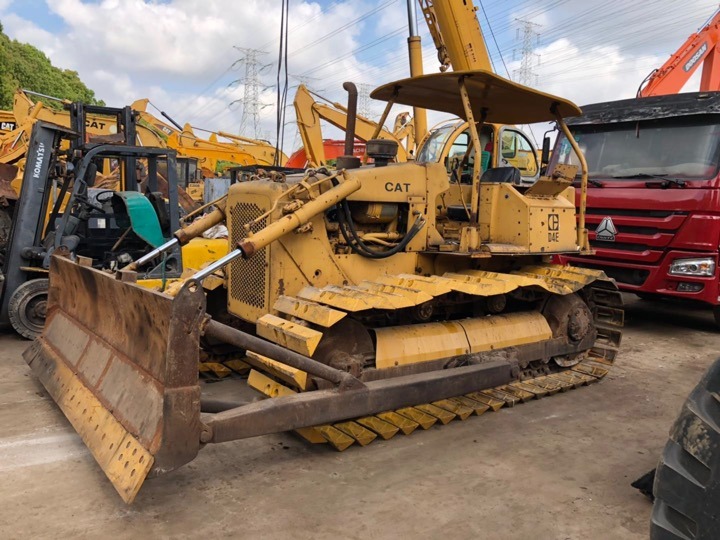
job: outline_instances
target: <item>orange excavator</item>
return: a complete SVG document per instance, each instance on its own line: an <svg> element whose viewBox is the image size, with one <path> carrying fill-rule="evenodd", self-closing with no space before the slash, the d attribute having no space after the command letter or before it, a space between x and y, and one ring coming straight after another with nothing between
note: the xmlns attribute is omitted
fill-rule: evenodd
<svg viewBox="0 0 720 540"><path fill-rule="evenodd" d="M703 65L700 87L701 92L720 90L720 24L720 9L718 9L703 27L697 32L692 34L670 57L661 68L653 70L643 82L638 90L637 97L646 97L679 93L699 66Z"/></svg>

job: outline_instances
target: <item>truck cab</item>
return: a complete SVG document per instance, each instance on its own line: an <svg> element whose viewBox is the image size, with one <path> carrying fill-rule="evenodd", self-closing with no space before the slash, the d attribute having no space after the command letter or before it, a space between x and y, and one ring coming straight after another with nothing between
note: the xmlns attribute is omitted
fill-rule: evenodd
<svg viewBox="0 0 720 540"><path fill-rule="evenodd" d="M593 104L582 107L583 115L569 120L567 124L586 158L589 173L586 222L594 255L587 257L562 257L563 261L579 266L603 270L616 280L620 289L648 299L665 297L688 300L713 308L716 322L720 325L720 291L718 275L718 247L720 243L720 92L702 92L650 97ZM556 142L549 166L551 170L559 164L576 164L577 159L565 137L561 133Z"/></svg>

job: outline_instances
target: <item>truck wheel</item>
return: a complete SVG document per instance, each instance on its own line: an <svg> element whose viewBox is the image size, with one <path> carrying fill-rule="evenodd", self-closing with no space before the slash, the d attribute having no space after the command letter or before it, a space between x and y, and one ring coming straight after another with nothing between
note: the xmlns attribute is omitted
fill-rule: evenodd
<svg viewBox="0 0 720 540"><path fill-rule="evenodd" d="M719 330L720 328L720 306L714 306L713 308L713 312L715 323Z"/></svg>
<svg viewBox="0 0 720 540"><path fill-rule="evenodd" d="M45 321L48 295L49 279L41 278L27 281L19 286L10 297L8 310L11 324L18 334L30 340L34 339L41 334Z"/></svg>
<svg viewBox="0 0 720 540"><path fill-rule="evenodd" d="M679 539L707 540L720 538L720 428L720 359L710 368L688 398L670 432L670 439L666 445L657 469L654 485L655 500L651 520L651 540Z"/></svg>

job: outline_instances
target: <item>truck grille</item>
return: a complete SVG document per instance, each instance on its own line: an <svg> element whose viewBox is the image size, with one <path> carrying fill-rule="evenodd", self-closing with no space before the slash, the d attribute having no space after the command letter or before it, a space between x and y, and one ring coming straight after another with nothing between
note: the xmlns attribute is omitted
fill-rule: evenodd
<svg viewBox="0 0 720 540"><path fill-rule="evenodd" d="M688 212L659 209L634 209L588 208L586 214L586 222L589 233L590 244L597 254L589 260L599 261L626 260L638 263L655 264L662 258L663 254L688 216ZM595 230L605 217L610 217L616 230L615 241L597 240L595 234ZM617 279L626 283L637 282L639 278L635 275L632 280Z"/></svg>
<svg viewBox="0 0 720 540"><path fill-rule="evenodd" d="M266 296L266 266L267 248L262 248L255 253L253 257L246 259L237 259L230 264L230 294L233 299L257 308L264 308ZM247 236L243 225L257 218L264 213L262 209L254 204L240 202L231 209L231 237L233 249L243 239ZM251 230L257 232L266 226L267 218L262 218Z"/></svg>

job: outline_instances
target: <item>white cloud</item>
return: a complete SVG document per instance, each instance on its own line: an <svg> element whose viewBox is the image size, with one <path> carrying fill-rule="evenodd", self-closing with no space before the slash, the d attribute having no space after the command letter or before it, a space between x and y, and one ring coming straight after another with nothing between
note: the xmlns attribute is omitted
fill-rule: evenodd
<svg viewBox="0 0 720 540"><path fill-rule="evenodd" d="M224 73L241 54L233 46L257 48L268 52L260 60L265 64L276 62L280 20L280 2L273 0L156 0L47 0L48 8L63 26L54 34L9 12L9 0L0 0L0 10L6 34L39 47L61 68L75 69L100 98L113 105L124 105L144 96L179 121L207 128L238 131L242 110L228 104L243 97L243 81L228 88L228 81L245 77L243 65ZM545 0L508 7L501 3L487 7L506 57L517 44L513 27L517 16L525 15L541 25L541 64L535 67L541 89L584 103L633 96L640 81L702 22L702 13L710 11L711 0L667 0L667 5L644 9L637 3L608 3L603 0L562 3L560 8L548 9L555 3ZM312 0L290 2L289 74L308 78L308 84L335 101L346 101L340 84L347 79L373 85L408 76L405 0L346 0L332 3L324 10ZM261 71L261 132L265 137L275 132L275 91L271 87L275 80L274 65ZM435 72L438 66L434 48L421 17L425 72ZM360 51L368 36L391 36L371 50ZM288 125L286 142L292 144L294 128ZM286 121L294 121L294 111L289 106ZM377 10L355 24L348 24L372 10ZM382 106L374 104L373 111L378 115ZM511 74L519 63L509 62Z"/></svg>

